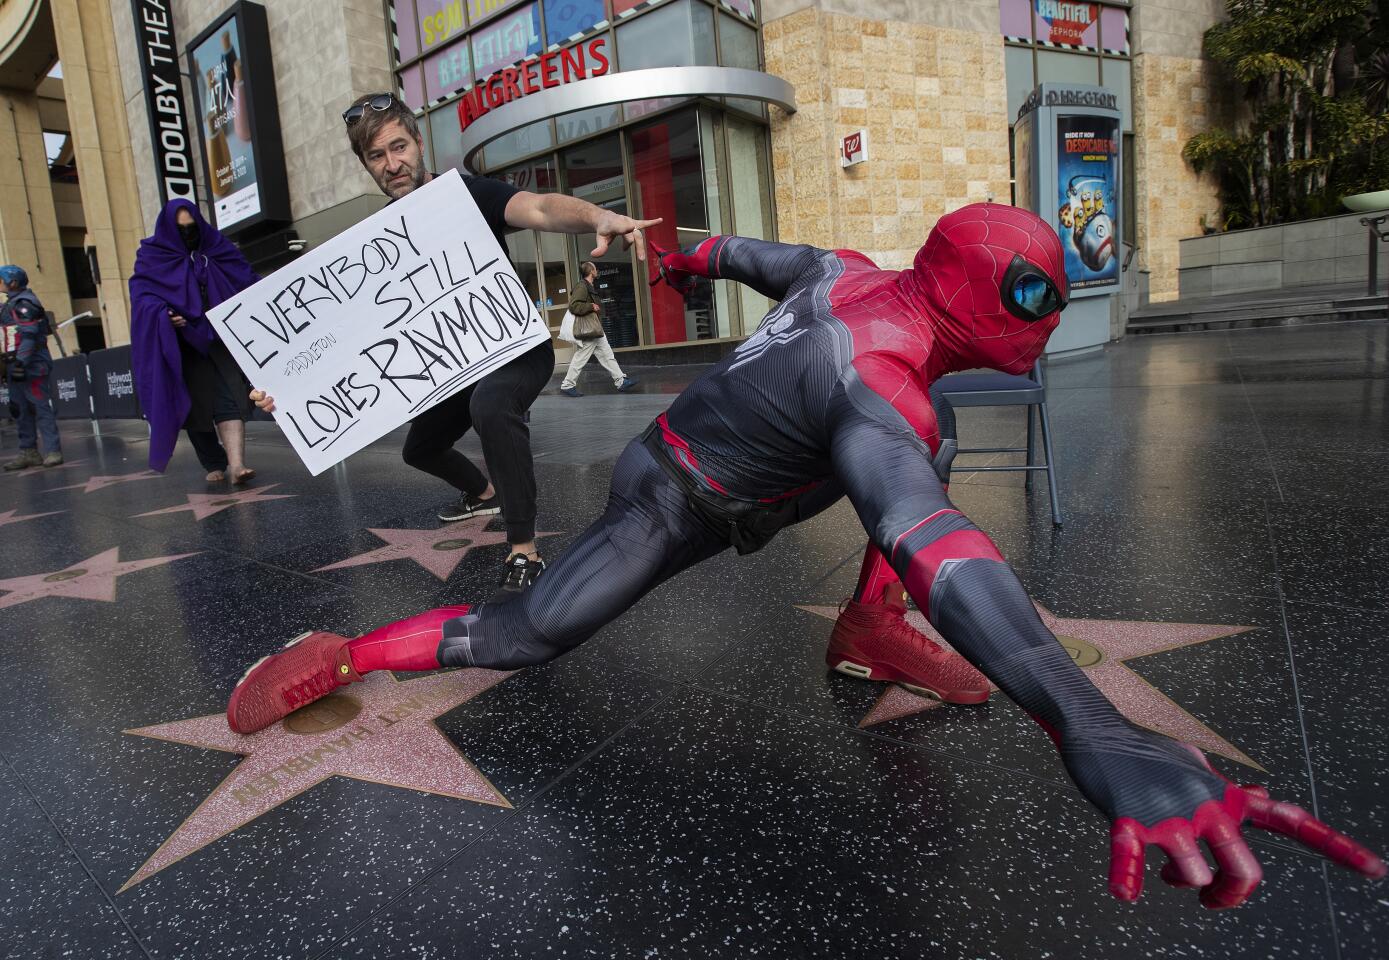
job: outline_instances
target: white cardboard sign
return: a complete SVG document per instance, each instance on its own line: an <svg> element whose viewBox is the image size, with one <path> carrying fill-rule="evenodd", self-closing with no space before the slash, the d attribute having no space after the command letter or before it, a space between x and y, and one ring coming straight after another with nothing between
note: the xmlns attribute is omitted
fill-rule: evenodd
<svg viewBox="0 0 1389 960"><path fill-rule="evenodd" d="M548 338L548 330L457 172L450 170L212 310L207 316L251 383L275 398L277 421L312 475L318 474Z"/></svg>

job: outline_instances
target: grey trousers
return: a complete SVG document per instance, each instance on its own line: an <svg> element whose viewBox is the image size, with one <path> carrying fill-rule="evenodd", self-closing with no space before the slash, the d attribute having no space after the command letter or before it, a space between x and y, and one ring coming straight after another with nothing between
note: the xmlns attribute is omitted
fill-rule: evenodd
<svg viewBox="0 0 1389 960"><path fill-rule="evenodd" d="M570 362L561 388L573 388L581 371L592 357L596 356L600 364L612 377L615 386L619 386L625 378L607 338L605 336L592 340L580 341Z"/></svg>

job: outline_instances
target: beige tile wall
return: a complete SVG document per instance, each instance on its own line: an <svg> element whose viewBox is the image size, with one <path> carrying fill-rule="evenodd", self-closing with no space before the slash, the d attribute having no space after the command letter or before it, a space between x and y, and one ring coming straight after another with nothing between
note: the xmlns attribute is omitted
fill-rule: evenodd
<svg viewBox="0 0 1389 960"><path fill-rule="evenodd" d="M1202 235L1201 218L1217 223L1219 207L1213 182L1208 178L1198 178L1182 158L1183 145L1193 136L1223 119L1225 112L1213 94L1219 81L1209 60L1143 53L1134 60L1134 173L1138 210L1136 235L1140 268L1148 270L1150 299L1155 302L1178 298L1179 240Z"/></svg>
<svg viewBox="0 0 1389 960"><path fill-rule="evenodd" d="M995 198L1008 203L1009 177L1006 95L1002 45L995 30L987 33L917 22L894 22L806 7L765 24L766 69L795 85L799 112L787 117L773 110L772 136L779 232L781 240L860 250L888 268L906 267L938 217L967 203ZM838 161L839 138L860 128L869 131L870 161L843 169Z"/></svg>

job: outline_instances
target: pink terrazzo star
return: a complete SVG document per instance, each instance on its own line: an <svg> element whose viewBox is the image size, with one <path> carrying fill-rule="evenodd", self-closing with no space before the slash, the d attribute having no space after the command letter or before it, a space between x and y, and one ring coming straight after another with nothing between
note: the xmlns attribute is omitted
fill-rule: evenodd
<svg viewBox="0 0 1389 960"><path fill-rule="evenodd" d="M385 541L386 545L311 571L315 572L354 567L405 559L413 560L441 580L446 580L470 550L491 545L508 543L505 531L489 531L485 529L491 518L483 516L429 530L368 528L370 533ZM537 538L554 534L542 531L536 534Z"/></svg>
<svg viewBox="0 0 1389 960"><path fill-rule="evenodd" d="M8 524L21 522L27 520L64 512L66 511L51 511L27 515L19 515L17 509L13 509L5 512L0 512L0 526L4 526Z"/></svg>
<svg viewBox="0 0 1389 960"><path fill-rule="evenodd" d="M119 562L119 547L114 547L93 557L56 572L0 580L0 591L11 591L0 597L0 609L44 597L64 597L113 602L116 598L116 579L126 574L169 563L195 554L189 553L139 560Z"/></svg>
<svg viewBox="0 0 1389 960"><path fill-rule="evenodd" d="M246 756L121 888L119 893L199 850L329 778L339 776L510 808L510 803L434 724L435 718L476 697L510 676L510 672L467 668L400 683L387 670L369 674L365 680L302 709L263 731L244 737L230 731L223 713L124 731L131 734Z"/></svg>
<svg viewBox="0 0 1389 960"><path fill-rule="evenodd" d="M1125 665L1128 660L1222 638L1255 629L1245 626L1075 619L1059 618L1039 604L1035 605L1043 621L1106 697L1132 722L1261 771L1263 767L1205 725ZM892 683L858 725L867 727L941 707L942 702L917 695ZM944 648L953 649L916 609L907 611L907 622ZM835 606L802 606L798 608L834 621L839 614Z"/></svg>
<svg viewBox="0 0 1389 960"><path fill-rule="evenodd" d="M193 512L195 520L199 521L229 508L279 499L291 498L297 495L271 495L267 492L279 484L271 484L262 488L254 488L238 492L213 494L197 493L187 494L187 504L145 512L134 516L141 517L169 514L186 511Z"/></svg>
<svg viewBox="0 0 1389 960"><path fill-rule="evenodd" d="M145 470L129 474L91 477L85 483L56 487L55 490L76 489L80 488L86 494L112 486L124 483L161 478L163 475L152 470Z"/></svg>

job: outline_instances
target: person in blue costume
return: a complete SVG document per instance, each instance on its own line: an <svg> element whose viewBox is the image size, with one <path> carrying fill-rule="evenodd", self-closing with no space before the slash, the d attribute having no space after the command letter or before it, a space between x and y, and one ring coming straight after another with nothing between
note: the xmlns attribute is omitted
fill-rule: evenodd
<svg viewBox="0 0 1389 960"><path fill-rule="evenodd" d="M0 266L0 281L7 295L7 302L0 306L0 325L4 331L4 366L11 402L15 405L20 449L19 456L4 466L6 471L16 471L39 465L50 467L62 464L63 460L50 379L53 363L47 344L48 336L53 332L45 309L30 287L26 271L15 265ZM38 447L41 439L44 452L41 456Z"/></svg>

